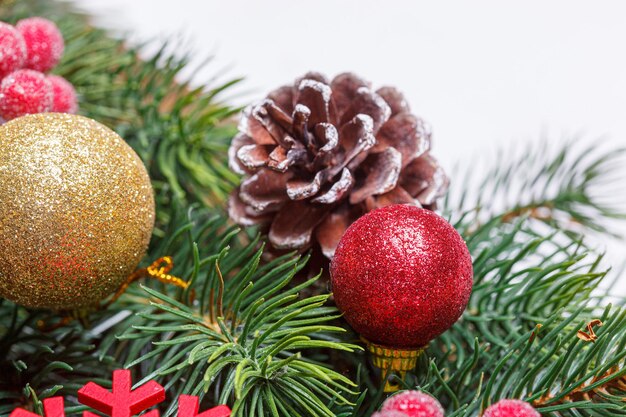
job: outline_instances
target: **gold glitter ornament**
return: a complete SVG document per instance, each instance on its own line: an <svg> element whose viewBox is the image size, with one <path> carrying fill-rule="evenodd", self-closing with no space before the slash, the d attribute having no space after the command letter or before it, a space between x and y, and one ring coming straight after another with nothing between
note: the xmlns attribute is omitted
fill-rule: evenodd
<svg viewBox="0 0 626 417"><path fill-rule="evenodd" d="M146 251L154 225L154 198L149 176L140 158L116 133L96 121L77 115L54 113L26 115L0 126L0 296L27 307L57 309L73 309L97 303L116 290L135 269Z"/></svg>

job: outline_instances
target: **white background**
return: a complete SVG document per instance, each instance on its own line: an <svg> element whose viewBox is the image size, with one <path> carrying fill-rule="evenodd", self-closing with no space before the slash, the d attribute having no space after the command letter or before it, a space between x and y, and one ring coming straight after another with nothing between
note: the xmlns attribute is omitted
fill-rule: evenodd
<svg viewBox="0 0 626 417"><path fill-rule="evenodd" d="M491 155L494 149L545 138L557 142L576 135L599 146L626 146L626 2L617 0L600 2L569 0L510 2L497 1L321 0L312 1L278 0L249 1L237 0L202 1L198 0L78 0L77 5L94 15L97 23L124 33L134 40L181 38L196 52L196 63L212 53L216 59L193 80L201 84L223 69L229 77L246 76L235 102L242 103L261 98L272 88L287 83L310 69L331 74L351 70L379 85L396 85L405 93L415 113L429 121L434 129L434 154L448 170L457 162L482 154ZM623 263L626 245L617 241L597 244L607 250L613 263ZM626 275L622 275L619 288L626 295Z"/></svg>

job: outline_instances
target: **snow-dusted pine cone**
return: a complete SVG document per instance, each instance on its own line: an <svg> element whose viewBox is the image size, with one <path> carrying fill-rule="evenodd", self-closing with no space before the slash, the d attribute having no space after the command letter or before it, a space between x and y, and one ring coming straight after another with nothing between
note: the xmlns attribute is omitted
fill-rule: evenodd
<svg viewBox="0 0 626 417"><path fill-rule="evenodd" d="M229 152L230 168L244 176L241 185L232 194L229 203L229 214L234 221L242 225L260 224L267 227L269 241L276 250L305 250L318 243L325 256L331 259L337 244L347 227L364 213L379 207L397 203L407 203L433 209L437 199L447 190L448 178L430 153L431 132L422 120L411 113L403 95L393 87L383 87L374 91L369 83L351 73L340 74L331 81L319 73L308 73L292 86L284 86L270 93L267 98L244 111L239 134L233 139Z"/></svg>

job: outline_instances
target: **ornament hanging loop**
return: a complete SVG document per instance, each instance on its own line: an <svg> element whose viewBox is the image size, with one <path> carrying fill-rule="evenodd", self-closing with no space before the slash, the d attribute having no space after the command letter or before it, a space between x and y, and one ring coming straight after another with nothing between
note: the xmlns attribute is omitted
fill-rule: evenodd
<svg viewBox="0 0 626 417"><path fill-rule="evenodd" d="M171 256L165 256L160 258L159 258L146 268L139 269L133 272L106 304L105 307L107 307L116 301L128 288L132 283L141 278L148 277L156 279L165 284L176 286L183 289L188 289L189 283L181 278L168 274L173 268L174 264Z"/></svg>
<svg viewBox="0 0 626 417"><path fill-rule="evenodd" d="M381 370L381 377L384 383L384 392L389 393L396 392L401 388L400 384L393 383L389 381L389 377L393 374L398 375L403 382L407 372L412 370L416 367L418 359L426 347L401 349L399 348L392 348L370 342L363 338L361 338L366 345L367 349L371 356L372 364L377 368Z"/></svg>
<svg viewBox="0 0 626 417"><path fill-rule="evenodd" d="M177 277L168 274L174 266L174 264L171 256L165 256L158 259L144 270L139 270L143 275L158 279L160 281L166 284L174 285L181 288L185 289L188 287L189 283Z"/></svg>

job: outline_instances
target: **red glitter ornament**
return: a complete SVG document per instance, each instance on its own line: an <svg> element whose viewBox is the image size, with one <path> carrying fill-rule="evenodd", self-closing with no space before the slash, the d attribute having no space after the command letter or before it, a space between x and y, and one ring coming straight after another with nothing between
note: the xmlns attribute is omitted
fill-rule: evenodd
<svg viewBox="0 0 626 417"><path fill-rule="evenodd" d="M53 95L51 83L47 80L45 75L39 72L31 70L23 69L14 72L5 77L0 84L0 117L7 121L23 115L46 112L51 109L53 101Z"/></svg>
<svg viewBox="0 0 626 417"><path fill-rule="evenodd" d="M25 42L20 32L12 26L6 23L0 21L0 79L4 78L8 74L18 69L22 68L26 59L26 47Z"/></svg>
<svg viewBox="0 0 626 417"><path fill-rule="evenodd" d="M53 102L51 110L52 112L67 113L71 113L73 114L77 112L78 108L77 98L75 90L72 84L62 77L55 75L49 75L48 78L52 86L53 94Z"/></svg>
<svg viewBox="0 0 626 417"><path fill-rule="evenodd" d="M472 286L472 264L469 252L463 240L456 230L442 218L431 211L408 205L392 205L372 211L359 219L349 227L340 242L331 265L331 282L336 303L348 322L358 333L369 341L394 348L413 348L422 347L453 325L461 315L468 302Z"/></svg>
<svg viewBox="0 0 626 417"><path fill-rule="evenodd" d="M415 368L418 357L429 342L454 324L465 309L471 292L473 275L471 256L462 238L450 224L433 212L411 205L391 205L373 211L360 218L347 229L338 246L330 267L332 287L336 303L350 325L364 338L374 366L382 370L382 377L391 371L404 379L407 372ZM386 379L384 392L397 391L400 386Z"/></svg>
<svg viewBox="0 0 626 417"><path fill-rule="evenodd" d="M22 35L25 41L27 54L25 66L27 68L43 72L47 72L56 66L63 54L64 46L64 41L61 33L55 23L47 19L39 17L33 17L19 21L16 26Z"/></svg>
<svg viewBox="0 0 626 417"><path fill-rule="evenodd" d="M483 417L540 417L541 415L528 403L520 400L504 399L492 405L485 410Z"/></svg>
<svg viewBox="0 0 626 417"><path fill-rule="evenodd" d="M394 395L386 400L383 404L381 411L399 411L403 413L408 417L444 417L444 411L441 405L436 399L429 395L418 391L404 391L404 392Z"/></svg>

